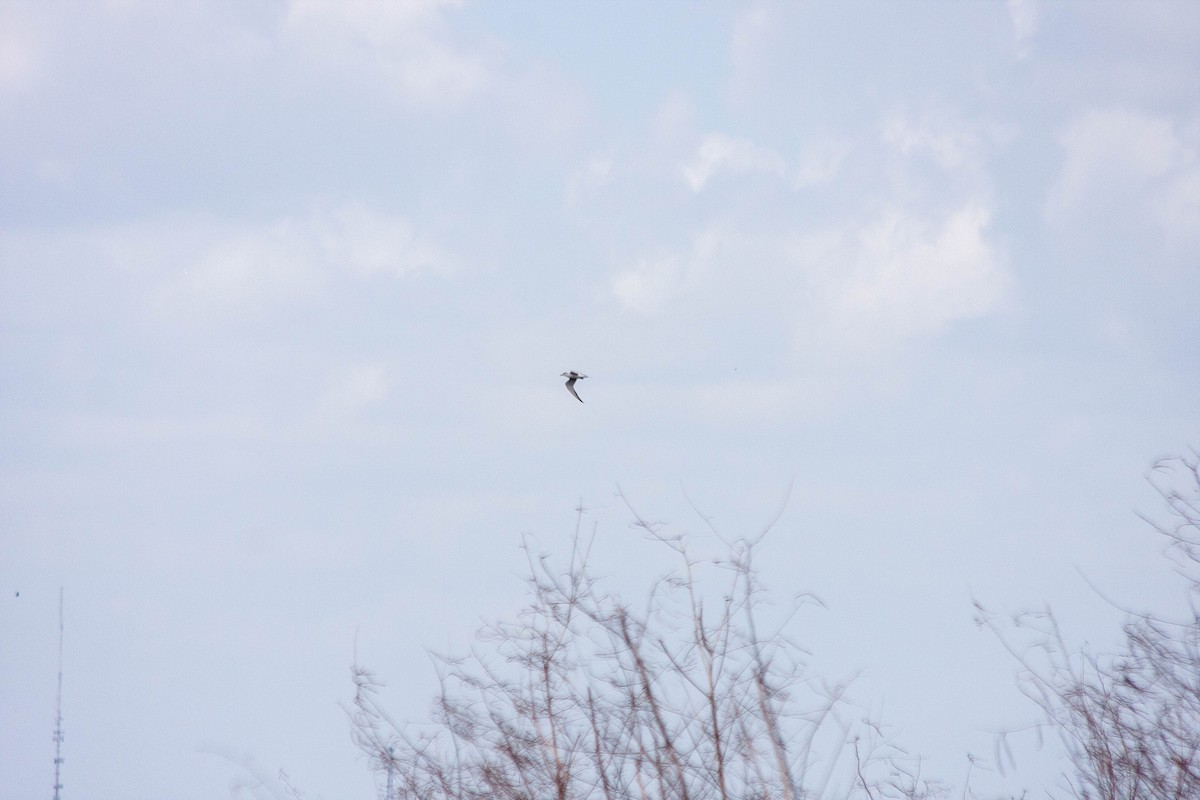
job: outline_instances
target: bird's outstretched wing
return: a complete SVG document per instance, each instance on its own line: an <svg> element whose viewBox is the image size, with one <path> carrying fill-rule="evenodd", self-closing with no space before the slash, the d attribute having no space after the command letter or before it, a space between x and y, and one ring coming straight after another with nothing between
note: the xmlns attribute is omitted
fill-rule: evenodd
<svg viewBox="0 0 1200 800"><path fill-rule="evenodd" d="M567 389L579 402L583 403L582 399L578 395L574 387L574 385L577 379L573 377L569 378L565 385Z"/></svg>

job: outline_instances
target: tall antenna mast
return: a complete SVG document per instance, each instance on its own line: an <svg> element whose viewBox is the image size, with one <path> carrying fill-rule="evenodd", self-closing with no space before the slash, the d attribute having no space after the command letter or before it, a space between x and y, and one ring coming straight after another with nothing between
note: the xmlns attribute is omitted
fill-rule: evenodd
<svg viewBox="0 0 1200 800"><path fill-rule="evenodd" d="M53 738L55 743L55 757L54 761L55 769L54 800L61 800L61 792L62 786L60 778L60 770L63 759L61 755L61 748L64 736L62 726L62 676L63 654L63 589L60 585L59 620L59 641L56 709L56 724Z"/></svg>

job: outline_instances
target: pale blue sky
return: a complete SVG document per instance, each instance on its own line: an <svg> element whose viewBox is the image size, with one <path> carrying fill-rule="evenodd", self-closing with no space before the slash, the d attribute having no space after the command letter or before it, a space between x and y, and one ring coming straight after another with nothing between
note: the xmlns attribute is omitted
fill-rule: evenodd
<svg viewBox="0 0 1200 800"><path fill-rule="evenodd" d="M688 496L729 536L756 531L792 495L764 553L767 583L782 597L811 590L829 606L795 631L830 681L858 674L855 696L946 781L960 784L969 752L992 758L990 731L1035 719L998 644L972 625L971 595L1006 612L1053 604L1077 639L1111 644L1120 619L1079 574L1130 606L1170 609L1180 594L1138 512L1158 510L1141 477L1153 459L1200 443L1200 5L1189 2L1100 3L336 2L332 0L0 2L0 753L0 796L22 800L50 795L58 586L67 596L64 796L105 800L225 797L243 772L207 749L246 755L323 798L373 797L373 778L350 744L343 713L353 649L386 680L398 715L421 717L435 682L423 648L465 647L479 622L520 608L521 535L561 553L581 501L599 527L598 564L630 591L671 564L631 530L616 485L648 516L703 536ZM1044 786L1057 768L1051 751L1015 777L976 775L977 790ZM576 403L558 374L585 372Z"/></svg>

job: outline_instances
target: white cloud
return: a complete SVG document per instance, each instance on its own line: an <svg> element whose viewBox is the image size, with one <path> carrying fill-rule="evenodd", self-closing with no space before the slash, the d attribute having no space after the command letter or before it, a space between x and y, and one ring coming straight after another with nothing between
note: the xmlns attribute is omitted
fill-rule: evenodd
<svg viewBox="0 0 1200 800"><path fill-rule="evenodd" d="M483 88L487 82L487 67L483 54L454 46L442 16L446 8L461 5L451 0L292 0L287 11L287 29L301 42L323 56L337 63L367 66L376 81L380 76L407 98L428 104L452 105Z"/></svg>
<svg viewBox="0 0 1200 800"><path fill-rule="evenodd" d="M416 233L405 219L396 216L379 214L359 205L343 206L312 221L318 246L317 255L329 268L350 270L362 274L386 273L397 277L418 273L446 274L454 269L454 259L434 242Z"/></svg>
<svg viewBox="0 0 1200 800"><path fill-rule="evenodd" d="M786 165L783 158L772 150L758 146L746 139L716 133L706 136L697 149L693 160L683 168L684 177L693 191L700 192L711 178L720 173L736 175L757 172L783 176L786 171Z"/></svg>
<svg viewBox="0 0 1200 800"><path fill-rule="evenodd" d="M646 313L656 312L664 308L670 300L686 295L693 310L710 302L712 295L725 291L725 278L732 277L743 290L747 286L745 273L727 270L724 256L731 252L743 252L751 245L736 233L717 224L696 231L688 248L676 252L668 251L639 259L634 266L619 273L611 282L612 293L624 309Z"/></svg>
<svg viewBox="0 0 1200 800"><path fill-rule="evenodd" d="M1163 174L1179 159L1181 147L1169 121L1122 109L1091 112L1069 125L1059 137L1066 152L1066 160L1056 185L1059 200L1063 205L1078 203L1094 188L1091 184L1098 180L1117 179L1140 181Z"/></svg>
<svg viewBox="0 0 1200 800"><path fill-rule="evenodd" d="M940 217L905 209L891 209L860 225L843 222L800 233L790 227L758 230L718 223L698 231L687 248L641 259L611 280L610 291L623 308L648 315L661 313L682 325L718 310L721 316L752 316L758 324L777 325L794 330L800 350L812 355L814 343L822 353L889 351L910 339L939 334L956 321L985 316L1003 309L1011 296L1012 280L987 232L992 214L981 202L968 202Z"/></svg>
<svg viewBox="0 0 1200 800"><path fill-rule="evenodd" d="M838 174L846 157L852 148L849 140L827 139L815 143L806 148L801 155L799 165L795 171L794 184L795 188L806 188L826 184L833 180Z"/></svg>
<svg viewBox="0 0 1200 800"><path fill-rule="evenodd" d="M387 366L380 362L368 362L355 364L339 372L331 378L321 399L320 410L328 416L337 417L351 416L361 411L379 404L387 397L390 387Z"/></svg>
<svg viewBox="0 0 1200 800"><path fill-rule="evenodd" d="M33 87L40 65L40 46L30 21L21 14L19 5L0 5L0 93L26 91Z"/></svg>
<svg viewBox="0 0 1200 800"><path fill-rule="evenodd" d="M287 13L288 24L301 26L308 24L329 26L349 31L368 42L381 45L425 31L435 23L441 7L462 5L452 0L290 0Z"/></svg>
<svg viewBox="0 0 1200 800"><path fill-rule="evenodd" d="M1008 0L1007 8L1013 27L1014 44L1018 60L1028 56L1031 50L1032 41L1037 32L1039 24L1039 15L1034 0Z"/></svg>
<svg viewBox="0 0 1200 800"><path fill-rule="evenodd" d="M1068 125L1058 137L1065 151L1064 163L1046 198L1045 215L1052 224L1066 225L1102 219L1125 226L1139 220L1151 222L1174 241L1186 241L1197 235L1196 219L1200 219L1200 157L1196 144L1185 142L1170 119L1142 114L1126 108L1089 111Z"/></svg>
<svg viewBox="0 0 1200 800"><path fill-rule="evenodd" d="M320 273L305 231L292 220L284 220L261 228L250 229L213 244L192 264L186 268L185 287L192 296L232 304L261 300L269 296L310 292L320 283Z"/></svg>
<svg viewBox="0 0 1200 800"><path fill-rule="evenodd" d="M454 269L455 259L434 242L415 232L405 218L375 212L359 205L351 205L235 230L215 229L192 235L190 247L200 252L197 257L180 259L176 266L179 275L161 291L157 300L164 310L175 311L181 307L217 309L276 304L284 299L310 296L331 281L385 275L397 278L417 274L447 274ZM114 237L115 246L128 253L147 246L142 236ZM163 250L161 240L174 238L174 231L162 230L150 235L160 242L151 249Z"/></svg>
<svg viewBox="0 0 1200 800"><path fill-rule="evenodd" d="M959 126L944 120L923 119L915 124L902 115L893 115L885 120L882 133L883 141L907 156L920 154L927 155L942 169L951 170L968 163L971 151L975 148L973 138Z"/></svg>
<svg viewBox="0 0 1200 800"><path fill-rule="evenodd" d="M982 205L968 205L951 214L939 227L933 228L919 219L896 212L888 213L858 236L848 276L831 284L828 301L831 320L837 333L853 345L886 348L891 342L915 335L937 333L953 321L981 316L997 310L1006 298L1009 282L998 257L984 235L990 214Z"/></svg>
<svg viewBox="0 0 1200 800"><path fill-rule="evenodd" d="M1193 239L1200 235L1200 166L1195 161L1194 156L1164 190L1155 207L1156 216L1165 229L1173 232L1178 239Z"/></svg>
<svg viewBox="0 0 1200 800"><path fill-rule="evenodd" d="M798 414L810 413L821 405L812 387L805 387L789 381L735 380L702 384L688 389L685 397L694 404L699 414L706 418L723 424L753 422L762 425L776 424L779 419L795 419Z"/></svg>
<svg viewBox="0 0 1200 800"><path fill-rule="evenodd" d="M657 311L671 295L678 290L681 270L678 259L669 255L651 259L644 259L634 267L618 274L612 281L612 292L622 306L627 309L644 313Z"/></svg>
<svg viewBox="0 0 1200 800"><path fill-rule="evenodd" d="M785 4L756 2L739 5L730 40L729 58L731 73L727 89L730 99L737 105L756 95L762 85L774 78L772 61L781 40L790 41L790 34L788 14L794 11Z"/></svg>
<svg viewBox="0 0 1200 800"><path fill-rule="evenodd" d="M655 139L665 143L675 142L690 134L693 129L696 113L694 101L689 94L677 90L668 93L657 110L652 128Z"/></svg>
<svg viewBox="0 0 1200 800"><path fill-rule="evenodd" d="M567 203L571 206L577 205L583 197L608 182L612 172L613 158L610 154L595 155L580 167L570 173L567 180Z"/></svg>

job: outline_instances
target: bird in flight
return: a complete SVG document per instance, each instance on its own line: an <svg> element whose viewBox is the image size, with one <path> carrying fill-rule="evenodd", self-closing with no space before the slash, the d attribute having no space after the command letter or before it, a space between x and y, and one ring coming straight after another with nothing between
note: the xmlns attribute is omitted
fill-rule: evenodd
<svg viewBox="0 0 1200 800"><path fill-rule="evenodd" d="M583 402L575 390L574 385L578 379L586 378L589 376L572 371L561 373L561 375L568 378L565 385L568 391L578 400L582 403Z"/></svg>

